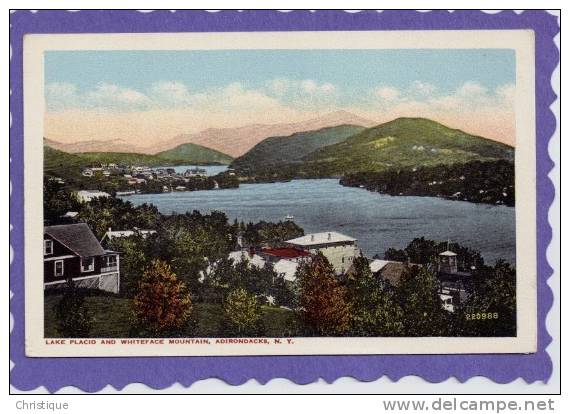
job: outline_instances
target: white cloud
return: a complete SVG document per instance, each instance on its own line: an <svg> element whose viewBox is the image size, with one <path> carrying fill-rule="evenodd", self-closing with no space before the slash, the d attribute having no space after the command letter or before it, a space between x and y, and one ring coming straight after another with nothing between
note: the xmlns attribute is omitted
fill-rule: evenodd
<svg viewBox="0 0 570 414"><path fill-rule="evenodd" d="M332 93L336 91L336 87L333 84L329 83L325 83L321 85L320 90L321 92L326 93Z"/></svg>
<svg viewBox="0 0 570 414"><path fill-rule="evenodd" d="M468 81L462 84L450 93L440 93L434 85L420 81L415 81L402 91L390 85L382 85L373 89L363 106L370 106L378 111L391 110L389 111L400 110L406 113L433 111L452 112L485 111L510 111L513 107L515 86L511 84L502 85L493 90L487 88L476 82Z"/></svg>
<svg viewBox="0 0 570 414"><path fill-rule="evenodd" d="M336 106L339 95L337 86L329 82L319 82L312 79L295 80L284 78L276 78L266 82L263 87L259 92L277 99L284 105L301 110L309 111L328 110L332 110Z"/></svg>
<svg viewBox="0 0 570 414"><path fill-rule="evenodd" d="M277 78L266 82L266 86L270 93L271 93L277 96L283 96L291 86L290 81L287 79L281 78Z"/></svg>
<svg viewBox="0 0 570 414"><path fill-rule="evenodd" d="M422 81L416 80L410 85L409 90L410 95L429 96L435 93L437 89L435 85Z"/></svg>
<svg viewBox="0 0 570 414"><path fill-rule="evenodd" d="M156 104L164 106L176 106L189 104L192 100L191 94L186 84L176 81L160 81L152 84L150 88L150 96Z"/></svg>
<svg viewBox="0 0 570 414"><path fill-rule="evenodd" d="M374 95L379 98L386 101L393 101L400 97L400 91L397 89L393 87L385 86L381 86L377 88L373 91Z"/></svg>
<svg viewBox="0 0 570 414"><path fill-rule="evenodd" d="M323 83L319 84L319 83L311 79L307 79L300 82L300 86L303 92L310 94L327 94L334 93L336 89L334 85L330 83ZM292 84L295 85L295 83Z"/></svg>
<svg viewBox="0 0 570 414"><path fill-rule="evenodd" d="M74 84L62 82L55 82L47 85L46 89L46 93L51 96L56 97L60 97L73 96L77 92L77 88Z"/></svg>
<svg viewBox="0 0 570 414"><path fill-rule="evenodd" d="M261 91L245 88L241 83L235 82L222 89L220 94L215 93L210 96L211 100L211 109L214 110L221 106L227 109L231 109L235 111L243 111L271 110L281 106L280 102L276 99L269 96Z"/></svg>
<svg viewBox="0 0 570 414"><path fill-rule="evenodd" d="M476 82L469 81L466 82L457 89L456 94L460 96L473 97L484 95L487 93L487 88L483 87L483 86Z"/></svg>
<svg viewBox="0 0 570 414"><path fill-rule="evenodd" d="M324 82L320 83L317 81L311 79L295 80L284 78L276 78L266 82L265 86L266 92L271 95L282 97L291 96L298 96L299 94L308 96L321 95L325 96L327 95L331 95L337 92L337 89L335 85L329 82Z"/></svg>
<svg viewBox="0 0 570 414"><path fill-rule="evenodd" d="M304 80L302 81L301 82L301 87L304 92L308 93L312 93L316 91L317 91L318 87L315 81L311 80Z"/></svg>
<svg viewBox="0 0 570 414"><path fill-rule="evenodd" d="M132 111L152 109L176 109L191 108L197 106L206 107L210 110L225 110L229 108L238 111L246 111L267 106L272 108L286 106L291 108L310 109L322 108L326 109L336 97L336 86L327 82L322 83L309 79L299 81L281 78L272 80L257 88L246 87L243 83L235 82L222 87L199 91L192 91L185 83L165 80L153 83L144 91L137 90L107 83L98 84L95 88L81 92L75 85L66 83L54 83L46 86L46 99L49 110L56 111L71 109L89 109L123 111Z"/></svg>
<svg viewBox="0 0 570 414"><path fill-rule="evenodd" d="M151 100L144 94L133 89L125 88L113 84L101 83L93 90L88 92L85 96L87 106L113 108L143 109L147 107L151 104Z"/></svg>
<svg viewBox="0 0 570 414"><path fill-rule="evenodd" d="M45 92L45 99L49 110L63 110L77 105L77 88L74 84L62 82L54 82L46 85Z"/></svg>
<svg viewBox="0 0 570 414"><path fill-rule="evenodd" d="M510 106L514 105L516 94L516 88L514 84L506 84L500 86L496 88L495 93L498 98L503 101L503 103Z"/></svg>

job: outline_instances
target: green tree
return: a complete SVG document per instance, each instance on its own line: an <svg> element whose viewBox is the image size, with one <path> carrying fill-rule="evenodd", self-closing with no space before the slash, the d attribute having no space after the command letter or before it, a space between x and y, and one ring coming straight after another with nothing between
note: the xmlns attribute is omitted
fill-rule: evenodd
<svg viewBox="0 0 570 414"><path fill-rule="evenodd" d="M130 237L113 238L107 242L106 247L109 249L120 252L121 289L120 295L131 298L135 296L145 268L147 267L150 261L150 257L147 253L147 245L150 241L139 235L135 235Z"/></svg>
<svg viewBox="0 0 570 414"><path fill-rule="evenodd" d="M179 335L191 320L193 309L189 293L185 284L177 279L176 275L171 269L170 265L160 260L153 260L145 272L139 285L139 290L133 301L134 313L137 320L144 333L148 333L152 336Z"/></svg>
<svg viewBox="0 0 570 414"><path fill-rule="evenodd" d="M274 223L263 221L261 221L255 224L248 223L245 228L243 235L245 243L250 246L257 246L261 244L273 247L281 246L284 241L304 235L303 229L293 222L289 221Z"/></svg>
<svg viewBox="0 0 570 414"><path fill-rule="evenodd" d="M263 334L263 326L261 308L260 304L256 296L248 292L242 288L237 288L229 293L224 301L223 308L222 334L225 336L258 336Z"/></svg>
<svg viewBox="0 0 570 414"><path fill-rule="evenodd" d="M393 248L389 248L384 254L384 259L386 260L402 262L406 262L408 258L406 252L403 250L401 250Z"/></svg>
<svg viewBox="0 0 570 414"><path fill-rule="evenodd" d="M481 280L476 286L470 297L456 312L461 334L467 336L515 336L517 331L516 320L516 270L506 262L501 260L493 267L487 267L482 269L473 276ZM479 318L471 315L486 315Z"/></svg>
<svg viewBox="0 0 570 414"><path fill-rule="evenodd" d="M439 254L447 250L451 250L457 254L458 268L462 271L466 271L470 272L474 269L478 269L484 265L484 260L479 252L460 245L459 243L438 242L421 237L412 240L405 249L401 250L390 248L385 252L384 257L387 260L391 260L403 262L408 260L414 264L420 264L424 265L437 263Z"/></svg>
<svg viewBox="0 0 570 414"><path fill-rule="evenodd" d="M321 252L311 259L299 265L296 275L300 290L300 305L303 321L311 333L321 336L338 336L346 334L350 326L349 306L346 302L346 290L337 279L332 266Z"/></svg>
<svg viewBox="0 0 570 414"><path fill-rule="evenodd" d="M64 186L55 181L53 181L48 178L44 178L43 190L44 204L44 221L49 225L61 223L61 216L70 211L77 211L79 208L79 204L69 192L65 190Z"/></svg>
<svg viewBox="0 0 570 414"><path fill-rule="evenodd" d="M403 327L405 336L445 336L448 334L449 318L448 312L444 310L439 294L439 285L435 274L425 267L415 266L411 266L404 272L396 289L396 296L403 312Z"/></svg>
<svg viewBox="0 0 570 414"><path fill-rule="evenodd" d="M264 297L271 294L273 284L278 278L277 274L270 263L265 263L264 267L258 267L251 262L247 253L242 253L245 255L239 261L235 262L233 260L226 258L221 259L211 265L209 274L205 279L209 285L216 286L224 292L230 290L241 288L259 297Z"/></svg>
<svg viewBox="0 0 570 414"><path fill-rule="evenodd" d="M394 296L393 292L374 277L370 269L368 261L365 257L361 256L354 259L352 271L347 274L346 284L348 301L350 308L350 332L352 336L397 336L403 334L402 311Z"/></svg>
<svg viewBox="0 0 570 414"><path fill-rule="evenodd" d="M293 308L296 300L294 291L293 284L284 279L283 275L278 275L274 280L270 290L270 294L275 300L275 305L279 306L283 306Z"/></svg>
<svg viewBox="0 0 570 414"><path fill-rule="evenodd" d="M170 262L174 271L189 287L194 294L200 295L203 286L200 282L207 269L218 261L227 256L233 245L232 227L227 223L227 218L224 213L214 212L210 215L203 215L195 211L187 214L174 214L168 217L164 217L164 223L157 228L158 235L149 253L154 256Z"/></svg>
<svg viewBox="0 0 570 414"><path fill-rule="evenodd" d="M75 286L73 280L69 277L65 292L58 304L56 309L57 323L57 328L62 337L77 338L81 338L88 337L92 326L92 317L84 302L84 296Z"/></svg>

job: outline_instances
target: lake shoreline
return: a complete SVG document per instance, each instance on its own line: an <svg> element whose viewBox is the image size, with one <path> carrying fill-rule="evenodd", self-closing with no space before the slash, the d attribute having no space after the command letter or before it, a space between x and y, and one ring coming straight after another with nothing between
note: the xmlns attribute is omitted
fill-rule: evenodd
<svg viewBox="0 0 570 414"><path fill-rule="evenodd" d="M388 247L402 248L416 237L424 236L432 239L456 241L480 251L490 264L499 257L515 263L515 209L502 205L464 202L428 196L393 196L340 185L337 179L304 179L277 183L242 184L237 188L228 189L130 195L121 198L136 205L153 204L164 214L191 212L197 210L203 213L214 211L224 212L230 220L249 222L274 222L285 221L287 216L293 216L293 221L309 232L333 230L357 238L366 255L372 257L377 254L382 255Z"/></svg>

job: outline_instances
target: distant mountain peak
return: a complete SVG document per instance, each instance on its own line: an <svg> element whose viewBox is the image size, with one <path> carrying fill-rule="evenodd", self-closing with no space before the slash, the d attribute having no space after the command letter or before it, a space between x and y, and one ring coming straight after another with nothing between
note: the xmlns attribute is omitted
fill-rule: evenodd
<svg viewBox="0 0 570 414"><path fill-rule="evenodd" d="M140 153L141 149L125 140L121 139L101 140L89 140L70 143L65 143L44 137L44 144L54 149L60 150L69 153L105 152L130 153Z"/></svg>
<svg viewBox="0 0 570 414"><path fill-rule="evenodd" d="M331 112L330 112L306 122L329 122L332 124L328 126L333 126L341 124L352 124L356 125L369 127L375 125L376 122L362 117L343 109Z"/></svg>
<svg viewBox="0 0 570 414"><path fill-rule="evenodd" d="M295 133L319 130L323 128L345 125L368 127L375 126L376 122L361 117L345 110L338 110L303 121L289 123L267 124L256 123L244 125L232 128L228 127L222 128L208 128L194 134L181 134L168 141L160 143L146 149L146 152L155 154L178 146L185 143L192 143L216 150L235 158L244 154L260 142L270 137L279 137L289 136Z"/></svg>

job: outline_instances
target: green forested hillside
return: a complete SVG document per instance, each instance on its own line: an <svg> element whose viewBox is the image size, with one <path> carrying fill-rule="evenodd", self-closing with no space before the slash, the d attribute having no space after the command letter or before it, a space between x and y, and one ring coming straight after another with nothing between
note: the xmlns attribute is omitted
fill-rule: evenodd
<svg viewBox="0 0 570 414"><path fill-rule="evenodd" d="M463 164L441 165L436 166L401 169L393 169L377 172L360 172L345 175L340 181L341 185L364 188L370 191L393 195L444 197L448 199L490 204L503 204L509 206L515 206L515 170L513 162L506 160L497 160L493 161L471 161Z"/></svg>
<svg viewBox="0 0 570 414"><path fill-rule="evenodd" d="M339 143L325 147L313 152L304 158L305 164L303 168L318 175L340 175L361 171L380 171L395 168L418 166L433 166L441 164L459 164L476 160L482 161L502 159L514 160L514 148L498 142L469 134L457 129L452 129L434 121L422 118L398 118L396 120L367 129Z"/></svg>
<svg viewBox="0 0 570 414"><path fill-rule="evenodd" d="M79 170L87 162L83 158L77 155L54 149L44 144L44 171L47 173L51 173L55 175L59 175L63 172L67 172L75 169Z"/></svg>
<svg viewBox="0 0 570 414"><path fill-rule="evenodd" d="M264 140L255 146L245 154L233 161L232 166L245 174L263 169L264 170L274 168L284 164L297 163L301 162L303 158L312 152L324 147L342 142L351 136L360 132L366 128L353 125L339 125L341 126L330 127L312 131L301 132L286 136L271 137Z"/></svg>
<svg viewBox="0 0 570 414"><path fill-rule="evenodd" d="M221 152L200 145L189 143L182 144L172 149L155 154L157 158L170 162L175 163L202 164L228 164L234 159L231 157Z"/></svg>
<svg viewBox="0 0 570 414"><path fill-rule="evenodd" d="M153 167L158 166L192 164L228 164L232 158L217 151L193 144L184 144L171 150L154 155L148 154L132 153L110 152L97 152L69 153L59 150L53 148L48 145L44 144L44 171L55 174L62 174L67 175L69 169L78 171L82 167L95 166L101 164L107 164L111 163L129 165L145 165Z"/></svg>

